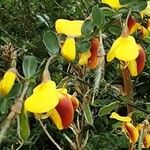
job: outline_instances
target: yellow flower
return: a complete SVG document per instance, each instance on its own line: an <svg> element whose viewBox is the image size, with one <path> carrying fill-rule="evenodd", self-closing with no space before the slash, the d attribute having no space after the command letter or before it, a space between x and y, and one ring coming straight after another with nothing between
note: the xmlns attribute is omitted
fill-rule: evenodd
<svg viewBox="0 0 150 150"><path fill-rule="evenodd" d="M124 117L117 114L118 113L113 112L110 117L111 118L118 120L123 122L122 127L122 129L127 137L130 141L132 143L136 143L138 139L139 135L138 129L131 123L130 124L131 118L128 116Z"/></svg>
<svg viewBox="0 0 150 150"><path fill-rule="evenodd" d="M72 20L74 21L63 19L59 19L57 20L56 20L55 24L55 28L57 32L57 33L61 33L66 35L67 36L66 40L63 45L61 51L62 56L67 59L67 60L72 61L75 59L76 53L75 39L73 38L80 36L81 36L81 28L84 22L85 21L79 20Z"/></svg>
<svg viewBox="0 0 150 150"><path fill-rule="evenodd" d="M64 19L60 19L56 20L55 24L55 28L57 32L58 33L62 33L68 36L72 37L76 37L81 36L81 28L84 22L85 21L79 20L74 20L72 21Z"/></svg>
<svg viewBox="0 0 150 150"><path fill-rule="evenodd" d="M149 148L150 146L150 133L149 135L148 133L144 135L143 142L143 147L145 148Z"/></svg>
<svg viewBox="0 0 150 150"><path fill-rule="evenodd" d="M12 68L7 71L6 72L4 75L3 79L0 81L0 94L4 96L6 96L11 90L14 84L16 77L16 69Z"/></svg>
<svg viewBox="0 0 150 150"><path fill-rule="evenodd" d="M102 3L108 4L110 6L115 9L121 8L122 6L119 1L120 0L102 0Z"/></svg>
<svg viewBox="0 0 150 150"><path fill-rule="evenodd" d="M44 113L48 112L54 108L58 103L59 102L57 90L56 92L56 86L55 82L49 80L44 82L43 82L36 87L33 91L33 94L25 100L25 106L26 110L34 113Z"/></svg>
<svg viewBox="0 0 150 150"><path fill-rule="evenodd" d="M75 39L73 38L68 37L65 41L61 49L61 53L63 57L70 61L73 61L75 59L76 55L76 54Z"/></svg>
<svg viewBox="0 0 150 150"><path fill-rule="evenodd" d="M135 40L133 36L129 36L125 37L120 36L119 38L115 40L110 50L107 55L107 60L108 62L112 61L115 57L122 61L129 61L134 60L138 57L139 53L139 49L138 45L137 45Z"/></svg>

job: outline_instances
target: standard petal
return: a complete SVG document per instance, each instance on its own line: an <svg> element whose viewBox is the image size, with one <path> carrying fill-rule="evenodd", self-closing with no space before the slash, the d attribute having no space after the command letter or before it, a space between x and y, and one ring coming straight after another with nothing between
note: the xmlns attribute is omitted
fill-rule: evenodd
<svg viewBox="0 0 150 150"><path fill-rule="evenodd" d="M74 60L76 56L76 52L75 39L73 38L68 37L65 41L61 49L61 53L63 57L70 61L73 61Z"/></svg>
<svg viewBox="0 0 150 150"><path fill-rule="evenodd" d="M125 117L119 115L115 112L113 112L110 117L111 118L121 121L126 122L130 122L131 120L131 118L129 116Z"/></svg>
<svg viewBox="0 0 150 150"><path fill-rule="evenodd" d="M0 94L4 95L4 96L8 94L11 90L14 84L16 77L16 70L14 69L8 69L10 70L6 71L6 73L5 73L3 78L0 82Z"/></svg>
<svg viewBox="0 0 150 150"><path fill-rule="evenodd" d="M56 86L55 82L51 81L46 81L48 82L43 82L37 86L34 90L32 95L25 100L25 106L26 110L34 113L43 113L47 112L51 110L57 105L59 101L58 96L58 94L56 90Z"/></svg>
<svg viewBox="0 0 150 150"><path fill-rule="evenodd" d="M130 36L126 37L120 37L118 45L114 48L115 50L115 57L119 59L120 60L125 61L129 61L133 60L137 58L139 54L139 49L138 45L137 45L135 40L133 36Z"/></svg>
<svg viewBox="0 0 150 150"><path fill-rule="evenodd" d="M117 9L122 7L122 6L119 1L120 0L102 0L102 4L103 3L107 4L113 8Z"/></svg>
<svg viewBox="0 0 150 150"><path fill-rule="evenodd" d="M85 21L79 20L74 20L72 21L64 19L60 19L56 20L55 24L55 28L58 33L62 33L68 36L75 37L81 36L81 28L84 22Z"/></svg>

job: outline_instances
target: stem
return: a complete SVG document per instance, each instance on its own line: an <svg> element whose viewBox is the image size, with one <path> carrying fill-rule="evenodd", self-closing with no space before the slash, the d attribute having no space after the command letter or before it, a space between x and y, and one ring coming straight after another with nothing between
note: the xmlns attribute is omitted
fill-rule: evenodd
<svg viewBox="0 0 150 150"><path fill-rule="evenodd" d="M43 129L45 133L53 144L60 150L62 150L62 149L56 142L53 138L49 133L41 120L41 119L38 118L38 122L39 121L41 126Z"/></svg>
<svg viewBox="0 0 150 150"><path fill-rule="evenodd" d="M133 93L132 83L129 70L128 71L128 67L126 67L122 69L123 80L124 84L124 91L126 94L128 98L127 105L127 113L129 114L133 112L133 106L132 108L130 104L129 106L129 101L134 102ZM134 150L135 144L131 144L133 143L129 144L129 150ZM133 117L132 118L133 120Z"/></svg>
<svg viewBox="0 0 150 150"><path fill-rule="evenodd" d="M99 36L100 40L99 49L99 56L100 58L98 66L95 72L96 76L95 74L95 79L93 92L92 103L93 105L95 97L98 92L99 86L101 80L104 76L104 72L105 58L104 59L105 51L103 45L102 31L100 29Z"/></svg>
<svg viewBox="0 0 150 150"><path fill-rule="evenodd" d="M144 129L145 123L140 131L140 133L138 145L138 150L142 150L143 139L144 133Z"/></svg>
<svg viewBox="0 0 150 150"><path fill-rule="evenodd" d="M50 74L49 71L49 66L51 62L55 57L55 55L52 56L47 60L44 71L43 72L43 81L47 80L51 80Z"/></svg>
<svg viewBox="0 0 150 150"><path fill-rule="evenodd" d="M14 105L11 107L11 111L6 118L1 124L0 129L0 143L1 143L5 136L7 131L8 131L9 128L13 120L17 117L20 112L21 114L22 104L23 100L26 94L29 84L28 82L25 82L25 84L22 92L20 96L16 101Z"/></svg>

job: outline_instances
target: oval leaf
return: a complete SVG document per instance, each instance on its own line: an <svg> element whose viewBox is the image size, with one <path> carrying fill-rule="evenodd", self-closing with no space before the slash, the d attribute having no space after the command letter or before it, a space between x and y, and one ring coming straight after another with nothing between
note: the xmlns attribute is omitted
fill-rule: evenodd
<svg viewBox="0 0 150 150"><path fill-rule="evenodd" d="M82 26L81 31L83 35L89 35L93 30L94 26L93 22L89 19L85 21Z"/></svg>
<svg viewBox="0 0 150 150"><path fill-rule="evenodd" d="M111 111L115 109L119 106L120 102L118 101L114 101L116 102L113 102L108 105L103 106L99 111L99 116L103 116L111 113Z"/></svg>
<svg viewBox="0 0 150 150"><path fill-rule="evenodd" d="M29 126L28 117L25 111L24 110L24 106L23 108L17 119L18 123L18 127L17 130L19 138L24 141L28 138L30 134L30 130Z"/></svg>
<svg viewBox="0 0 150 150"><path fill-rule="evenodd" d="M89 50L90 48L90 42L88 41L80 41L82 42L78 42L76 46L77 46L77 50L82 53L83 53Z"/></svg>
<svg viewBox="0 0 150 150"><path fill-rule="evenodd" d="M58 39L55 33L51 31L47 31L44 35L43 38L43 42L46 47L48 51L49 55L55 55L59 53L59 44Z"/></svg>
<svg viewBox="0 0 150 150"><path fill-rule="evenodd" d="M86 121L89 125L93 125L93 121L92 112L91 112L89 104L88 103L84 106L83 110L85 119L86 119Z"/></svg>
<svg viewBox="0 0 150 150"><path fill-rule="evenodd" d="M104 16L101 10L98 6L99 5L97 5L93 7L92 10L92 15L93 21L95 24L96 25L99 27L101 27L104 20Z"/></svg>
<svg viewBox="0 0 150 150"><path fill-rule="evenodd" d="M23 72L26 78L28 79L32 77L33 77L36 72L38 66L37 59L33 56L26 56L24 60L23 61L23 66L22 64L23 70Z"/></svg>

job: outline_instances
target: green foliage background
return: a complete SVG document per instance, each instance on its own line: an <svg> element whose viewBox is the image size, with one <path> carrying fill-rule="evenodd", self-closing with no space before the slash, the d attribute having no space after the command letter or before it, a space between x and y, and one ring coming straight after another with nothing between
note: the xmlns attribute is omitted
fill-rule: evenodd
<svg viewBox="0 0 150 150"><path fill-rule="evenodd" d="M18 67L20 72L23 73L22 68L22 62L26 55L34 55L38 61L42 70L44 66L41 64L45 58L49 57L46 49L42 41L44 33L48 30L54 30L54 24L57 18L76 19L84 19L89 16L93 6L98 4L98 0L41 0L0 0L0 45L11 43L18 49L20 54L18 58ZM94 106L90 106L94 120L93 126L88 126L86 127L90 132L86 148L88 150L119 150L127 149L128 145L128 141L124 135L119 133L116 134L115 126L117 126L116 121L109 119L109 113L99 115L99 110L108 105L112 102L119 101L120 105L116 108L121 114L125 115L126 109L124 99L113 89L108 85L112 84L117 85L122 83L119 67L116 62L105 65L106 74L105 72L105 80L101 84L99 88L100 93L96 98ZM134 105L149 112L150 112L150 40L145 41L137 39L142 45L146 49L147 59L146 65L143 73L133 80L135 103ZM30 136L24 144L22 150L30 149L37 150L52 150L56 148L49 140L34 117L31 115L29 120L30 124L31 132ZM116 13L109 9L105 12L107 16L105 22L107 22L104 32L107 36L103 43L107 51L110 47L112 41L118 37L122 28L119 24L116 27L115 18L111 17L115 14L115 16L122 14L126 14L126 10L122 9ZM5 150L16 149L19 145L19 139L16 133L16 122L14 122L11 127L4 140L0 145L0 150ZM62 79L66 76L65 72L67 67L67 62L60 57L55 60L53 67L50 68L52 79L58 83ZM48 130L58 143L66 150L70 149L69 144L61 133L65 133L71 137L73 136L71 130L62 131L58 131L50 121L46 120ZM10 110L10 107L13 102L11 96L0 101L0 121L2 121L7 115ZM141 122L147 114L142 111L136 110L136 115L137 121ZM3 59L2 50L0 52L0 68L7 70L6 65L7 61ZM94 71L91 71L88 75L87 80L91 85L94 77ZM70 91L74 89L73 85L76 81L73 77L70 82ZM33 88L35 85L35 80L33 77ZM82 99L83 95L79 95L79 99ZM37 80L40 81L40 74Z"/></svg>

